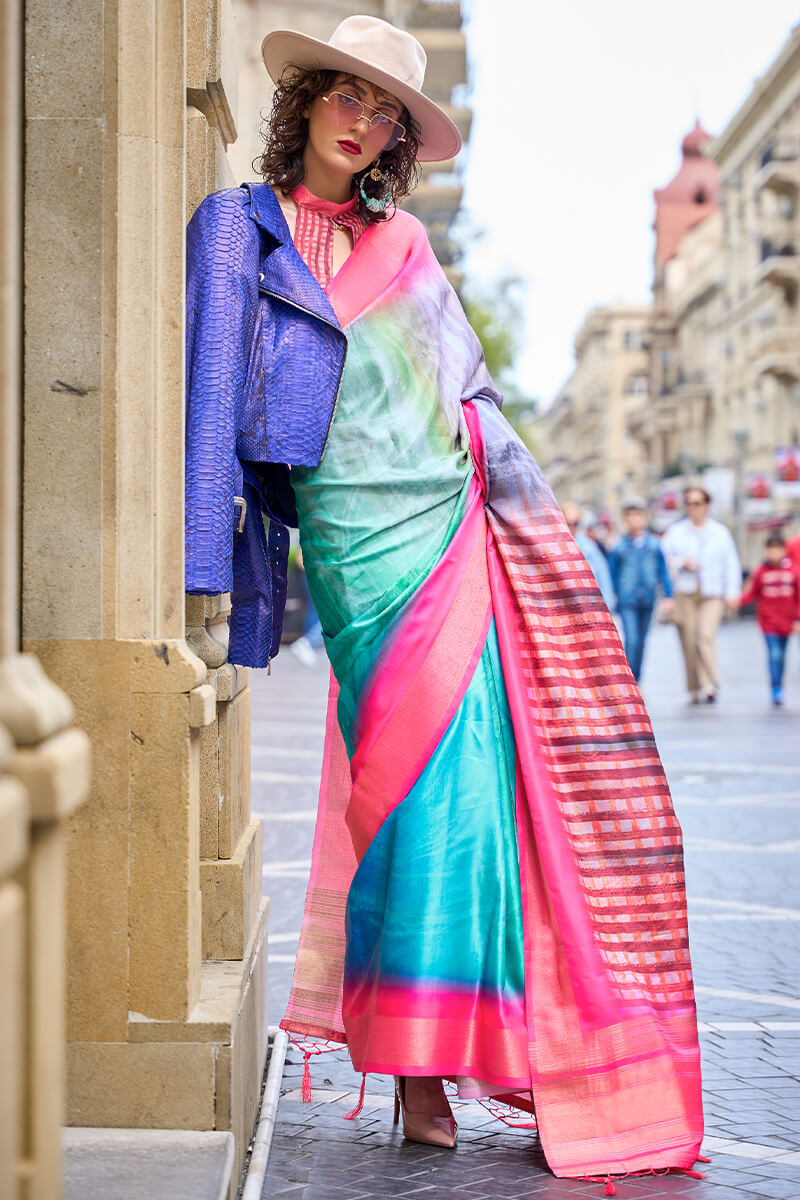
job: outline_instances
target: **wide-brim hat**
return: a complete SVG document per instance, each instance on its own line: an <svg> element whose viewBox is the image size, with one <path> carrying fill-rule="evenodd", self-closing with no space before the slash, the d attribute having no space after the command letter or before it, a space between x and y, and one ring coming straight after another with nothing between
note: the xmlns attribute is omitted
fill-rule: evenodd
<svg viewBox="0 0 800 1200"><path fill-rule="evenodd" d="M421 91L427 59L423 47L414 36L380 19L358 14L344 19L327 42L290 30L276 30L265 36L262 45L262 57L270 77L277 83L286 67L333 70L353 74L383 89L401 101L421 130L417 160L425 162L443 161L455 157L461 146L461 138L457 128L440 107L423 95Z"/></svg>

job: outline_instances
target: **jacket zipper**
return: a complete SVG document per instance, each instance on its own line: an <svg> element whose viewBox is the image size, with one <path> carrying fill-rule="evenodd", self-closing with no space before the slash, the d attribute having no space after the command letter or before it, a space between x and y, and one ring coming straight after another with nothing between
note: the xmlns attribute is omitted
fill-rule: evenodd
<svg viewBox="0 0 800 1200"><path fill-rule="evenodd" d="M342 334L344 341L344 351L340 368L332 411L320 456L320 462L327 448L331 430L337 407L341 385L349 347L346 336L339 326L327 319L281 294L272 291L259 285L259 292L270 296L316 319Z"/></svg>

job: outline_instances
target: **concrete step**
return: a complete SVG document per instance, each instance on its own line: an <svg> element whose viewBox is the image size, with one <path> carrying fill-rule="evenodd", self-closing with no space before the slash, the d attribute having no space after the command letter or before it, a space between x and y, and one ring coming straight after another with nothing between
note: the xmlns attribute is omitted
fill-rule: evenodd
<svg viewBox="0 0 800 1200"><path fill-rule="evenodd" d="M90 1128L69 1127L63 1130L65 1200L219 1200L226 1200L229 1191L234 1153L234 1137L230 1132L132 1129Z"/></svg>

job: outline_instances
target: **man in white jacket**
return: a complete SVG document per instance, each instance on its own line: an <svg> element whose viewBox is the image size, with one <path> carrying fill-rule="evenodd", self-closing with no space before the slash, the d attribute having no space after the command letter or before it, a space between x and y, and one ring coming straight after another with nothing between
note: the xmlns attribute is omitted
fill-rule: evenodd
<svg viewBox="0 0 800 1200"><path fill-rule="evenodd" d="M736 610L742 579L741 565L734 541L726 526L709 516L711 495L701 486L690 486L683 490L687 516L669 527L663 539L662 546L673 579L675 596L675 620L679 630L686 669L688 689L692 703L715 701L719 687L716 639L719 626L725 611L732 613Z"/></svg>

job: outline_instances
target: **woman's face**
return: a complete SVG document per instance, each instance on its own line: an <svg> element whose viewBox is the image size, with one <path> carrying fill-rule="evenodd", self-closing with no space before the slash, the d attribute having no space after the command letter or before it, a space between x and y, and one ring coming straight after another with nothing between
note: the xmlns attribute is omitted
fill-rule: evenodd
<svg viewBox="0 0 800 1200"><path fill-rule="evenodd" d="M339 74L325 94L314 99L306 113L309 124L304 159L306 168L337 177L351 177L364 171L388 145L396 145L396 130L392 123L402 121L403 108L399 101L378 87L360 78Z"/></svg>

